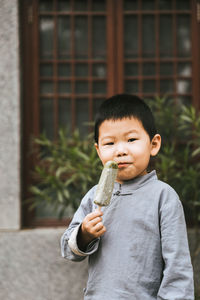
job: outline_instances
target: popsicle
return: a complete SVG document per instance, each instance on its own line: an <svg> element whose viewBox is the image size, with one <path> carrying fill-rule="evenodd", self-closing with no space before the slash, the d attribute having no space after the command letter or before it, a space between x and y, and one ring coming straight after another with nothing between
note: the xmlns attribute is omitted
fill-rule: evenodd
<svg viewBox="0 0 200 300"><path fill-rule="evenodd" d="M98 205L98 206L100 210L102 206L108 206L110 203L111 198L114 186L114 183L117 175L118 167L117 163L113 161L108 161L104 166L104 167L101 174L97 188L94 200L94 203Z"/></svg>

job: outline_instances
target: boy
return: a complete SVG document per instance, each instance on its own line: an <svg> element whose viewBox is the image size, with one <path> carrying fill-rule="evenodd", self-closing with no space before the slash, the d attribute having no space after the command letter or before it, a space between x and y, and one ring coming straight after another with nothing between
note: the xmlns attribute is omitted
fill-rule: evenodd
<svg viewBox="0 0 200 300"><path fill-rule="evenodd" d="M168 300L193 300L193 274L188 247L187 236L184 215L181 203L175 191L168 185L158 180L155 171L147 173L150 157L158 154L161 144L161 138L156 130L153 117L149 108L142 100L135 96L122 94L114 96L104 101L99 110L95 124L95 147L103 165L111 159L118 164L118 172L110 205L99 211L93 202L96 186L91 189L83 199L69 227L63 235L61 240L62 256L71 260L80 261L89 256L89 276L87 286L84 293L84 300L153 300L157 299Z"/></svg>

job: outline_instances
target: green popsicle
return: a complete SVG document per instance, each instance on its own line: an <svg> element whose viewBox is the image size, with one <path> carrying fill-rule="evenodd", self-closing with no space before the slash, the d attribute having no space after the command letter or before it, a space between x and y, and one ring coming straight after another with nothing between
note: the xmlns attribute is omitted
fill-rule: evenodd
<svg viewBox="0 0 200 300"><path fill-rule="evenodd" d="M108 161L104 166L104 167L101 174L97 188L94 200L94 203L98 205L100 207L104 206L108 206L110 202L114 186L114 184L117 174L118 170L118 166L116 162L112 161Z"/></svg>

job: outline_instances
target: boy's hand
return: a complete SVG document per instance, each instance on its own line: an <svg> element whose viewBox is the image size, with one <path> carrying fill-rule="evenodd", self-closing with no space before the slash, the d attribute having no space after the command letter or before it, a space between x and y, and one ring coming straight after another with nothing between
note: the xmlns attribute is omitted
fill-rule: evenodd
<svg viewBox="0 0 200 300"><path fill-rule="evenodd" d="M81 250L85 250L86 247L92 240L101 236L106 232L106 229L102 222L102 217L103 213L99 210L95 210L95 211L87 215L84 219L81 226L78 236L78 245Z"/></svg>

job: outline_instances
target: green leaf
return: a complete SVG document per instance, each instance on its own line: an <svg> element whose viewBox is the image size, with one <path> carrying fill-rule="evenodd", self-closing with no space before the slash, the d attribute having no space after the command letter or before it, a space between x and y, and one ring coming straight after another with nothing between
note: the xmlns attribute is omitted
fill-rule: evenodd
<svg viewBox="0 0 200 300"><path fill-rule="evenodd" d="M63 192L64 196L68 199L70 198L70 195L68 190L66 189L64 189Z"/></svg>
<svg viewBox="0 0 200 300"><path fill-rule="evenodd" d="M36 195L41 195L41 189L40 191L39 187L35 186L31 186L30 189L31 192Z"/></svg>
<svg viewBox="0 0 200 300"><path fill-rule="evenodd" d="M63 196L61 192L59 191L57 192L58 200L60 203L63 203ZM56 202L55 201L55 203L56 203Z"/></svg>
<svg viewBox="0 0 200 300"><path fill-rule="evenodd" d="M192 152L192 157L194 157L200 154L200 147L198 148Z"/></svg>
<svg viewBox="0 0 200 300"><path fill-rule="evenodd" d="M58 167L58 169L56 171L55 175L58 179L65 171L66 173L66 167Z"/></svg>

